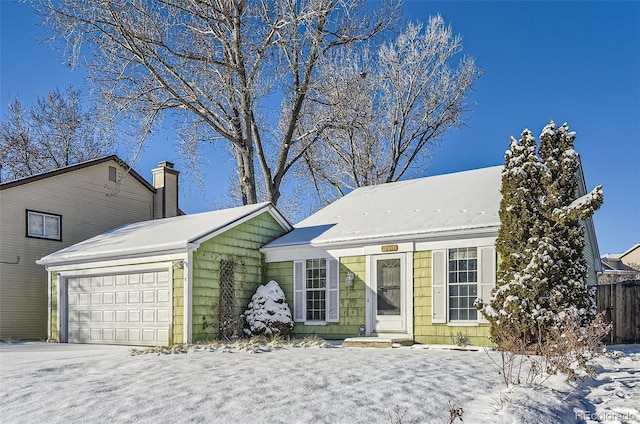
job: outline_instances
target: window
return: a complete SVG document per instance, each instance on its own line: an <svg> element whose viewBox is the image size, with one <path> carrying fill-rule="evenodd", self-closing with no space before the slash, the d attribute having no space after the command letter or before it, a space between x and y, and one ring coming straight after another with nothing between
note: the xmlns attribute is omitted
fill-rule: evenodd
<svg viewBox="0 0 640 424"><path fill-rule="evenodd" d="M339 322L338 303L338 261L333 258L320 258L294 262L294 321L299 322L314 323Z"/></svg>
<svg viewBox="0 0 640 424"><path fill-rule="evenodd" d="M467 247L438 250L432 250L432 323L448 323L452 325L467 325L487 322L475 306L476 299L489 301L496 277L496 255L494 246L483 246L481 247Z"/></svg>
<svg viewBox="0 0 640 424"><path fill-rule="evenodd" d="M42 238L61 241L61 215L50 214L27 210L27 236L29 237Z"/></svg>
<svg viewBox="0 0 640 424"><path fill-rule="evenodd" d="M474 303L478 296L478 290L477 277L478 273L477 260L477 248L461 248L459 249L450 249L448 253L448 276L449 298L449 319L452 321L477 320L477 310L474 305Z"/></svg>
<svg viewBox="0 0 640 424"><path fill-rule="evenodd" d="M326 277L327 273L326 264L326 259L315 259L306 261L306 274L305 281L306 303L306 320L313 321L325 321L326 313Z"/></svg>

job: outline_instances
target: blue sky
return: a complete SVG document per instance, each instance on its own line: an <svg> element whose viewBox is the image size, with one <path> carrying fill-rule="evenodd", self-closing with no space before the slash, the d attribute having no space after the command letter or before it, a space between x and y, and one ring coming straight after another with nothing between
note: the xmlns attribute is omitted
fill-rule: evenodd
<svg viewBox="0 0 640 424"><path fill-rule="evenodd" d="M559 2L409 1L404 6L407 19L426 22L429 16L438 13L464 38L464 49L486 73L477 83L473 96L474 110L467 115L468 126L449 132L445 141L434 153L431 166L424 176L502 164L510 136L518 136L527 127L537 136L551 118L558 124L567 122L572 130L577 132L576 149L581 156L589 190L599 183L604 185L605 203L594 219L601 253L620 253L640 240L640 2L589 2L577 1ZM70 84L87 92L83 69L69 69L58 52L36 40L42 33L37 25L38 19L27 5L13 1L0 0L0 112L5 115L9 98L17 96L26 105L55 87L63 89ZM186 178L181 185L180 207L188 213L210 210L222 204L233 163L222 147L210 152L211 166L205 170L206 194ZM171 132L155 137L134 166L139 173L150 179L150 170L161 160L174 161L178 170L184 170L176 152ZM120 155L126 160L130 153L121 150Z"/></svg>

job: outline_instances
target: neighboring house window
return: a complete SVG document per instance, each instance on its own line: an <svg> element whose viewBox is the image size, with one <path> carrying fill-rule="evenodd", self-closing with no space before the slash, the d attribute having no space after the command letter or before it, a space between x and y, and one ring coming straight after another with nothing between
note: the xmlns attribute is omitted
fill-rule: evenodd
<svg viewBox="0 0 640 424"><path fill-rule="evenodd" d="M483 323L487 322L475 306L476 299L481 299L485 302L490 301L491 291L495 285L496 273L496 255L494 246L486 246L484 247L466 247L432 251L432 323L450 323L454 325L458 323Z"/></svg>
<svg viewBox="0 0 640 424"><path fill-rule="evenodd" d="M478 297L478 290L477 277L478 273L477 258L477 248L462 248L460 249L450 249L448 253L448 273L449 295L449 319L452 321L477 320L477 310L473 304Z"/></svg>
<svg viewBox="0 0 640 424"><path fill-rule="evenodd" d="M115 167L109 166L109 181L116 182L117 180L117 170Z"/></svg>
<svg viewBox="0 0 640 424"><path fill-rule="evenodd" d="M338 299L338 261L333 258L322 258L294 262L294 321L299 322L314 323L339 322Z"/></svg>
<svg viewBox="0 0 640 424"><path fill-rule="evenodd" d="M27 210L27 236L30 237L51 239L61 241L61 215L51 214Z"/></svg>

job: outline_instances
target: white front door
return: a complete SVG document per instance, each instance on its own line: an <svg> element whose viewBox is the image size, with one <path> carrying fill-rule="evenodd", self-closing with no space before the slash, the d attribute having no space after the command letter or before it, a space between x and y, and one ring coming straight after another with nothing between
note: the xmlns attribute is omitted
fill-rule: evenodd
<svg viewBox="0 0 640 424"><path fill-rule="evenodd" d="M407 329L407 285L406 254L392 254L371 256L371 303L371 321L372 333L399 332L405 333Z"/></svg>

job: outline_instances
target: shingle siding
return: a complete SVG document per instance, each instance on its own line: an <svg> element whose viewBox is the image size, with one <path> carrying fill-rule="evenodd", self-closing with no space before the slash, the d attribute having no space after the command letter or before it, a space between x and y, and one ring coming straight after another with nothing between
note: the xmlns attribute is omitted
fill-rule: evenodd
<svg viewBox="0 0 640 424"><path fill-rule="evenodd" d="M293 334L300 337L314 335L331 340L358 336L360 328L366 321L366 312L365 308L366 290L365 280L366 276L366 256L339 257L340 268L339 275L339 287L340 321L336 323L328 323L324 325L306 325L302 323L295 323ZM293 314L293 261L275 262L266 264L266 273L269 279L275 280L283 290L289 306ZM345 286L344 281L348 272L352 272L354 277L352 286Z"/></svg>
<svg viewBox="0 0 640 424"><path fill-rule="evenodd" d="M222 260L233 261L235 286L234 305L235 328L238 335L242 335L242 325L241 316L259 285L267 282L263 276L263 260L259 248L268 242L282 235L285 231L269 213L265 212L201 244L193 256L193 312L192 337L194 341L216 339L219 334L220 320L220 264Z"/></svg>

